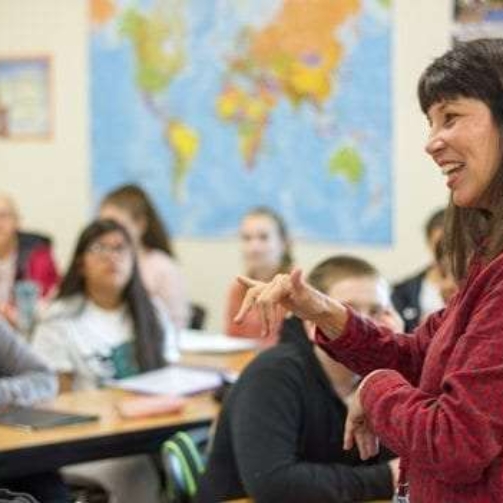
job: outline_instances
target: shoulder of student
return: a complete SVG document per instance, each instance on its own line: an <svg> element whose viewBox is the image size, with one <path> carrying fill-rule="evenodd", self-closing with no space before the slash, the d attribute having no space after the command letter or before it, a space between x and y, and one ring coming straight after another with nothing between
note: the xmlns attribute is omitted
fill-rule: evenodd
<svg viewBox="0 0 503 503"><path fill-rule="evenodd" d="M77 294L64 299L58 299L51 303L42 316L41 323L48 323L61 321L65 321L70 318L72 318L80 313L84 307L86 298L83 295Z"/></svg>
<svg viewBox="0 0 503 503"><path fill-rule="evenodd" d="M165 271L174 272L179 270L179 264L170 255L163 251L154 249L153 250L149 250L141 255L141 259L147 267L155 269L161 271Z"/></svg>
<svg viewBox="0 0 503 503"><path fill-rule="evenodd" d="M262 382L266 380L274 386L290 382L296 385L300 385L305 384L306 364L306 360L295 345L291 344L279 344L276 346L266 350L259 354L246 368L241 375L236 385L236 389L248 387L249 383L255 381Z"/></svg>

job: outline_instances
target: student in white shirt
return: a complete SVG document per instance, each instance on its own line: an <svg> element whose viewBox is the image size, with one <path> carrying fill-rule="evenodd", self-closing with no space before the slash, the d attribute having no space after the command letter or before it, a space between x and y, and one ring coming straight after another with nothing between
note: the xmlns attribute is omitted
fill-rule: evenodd
<svg viewBox="0 0 503 503"><path fill-rule="evenodd" d="M444 308L445 302L442 293L442 287L445 280L445 275L438 261L437 252L441 246L444 233L444 227L445 209L440 209L429 218L425 226L425 237L432 259L431 263L424 269L418 273L400 282L394 286L392 296L393 303L405 323L405 332L410 333L427 317L434 312Z"/></svg>
<svg viewBox="0 0 503 503"><path fill-rule="evenodd" d="M171 331L167 318L154 307L140 279L132 242L126 230L113 220L102 220L90 224L81 234L69 269L62 282L58 297L34 335L34 348L59 375L62 388L76 390L97 388L106 384L107 380L126 377L165 366L166 343ZM158 501L159 481L153 465L147 456L135 456L126 458L89 463L69 468L69 472L82 474L97 479L112 495L115 503L137 501L147 502Z"/></svg>

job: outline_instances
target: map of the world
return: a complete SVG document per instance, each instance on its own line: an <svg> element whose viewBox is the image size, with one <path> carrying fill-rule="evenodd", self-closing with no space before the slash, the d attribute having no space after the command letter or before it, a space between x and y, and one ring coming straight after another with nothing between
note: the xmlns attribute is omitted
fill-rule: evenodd
<svg viewBox="0 0 503 503"><path fill-rule="evenodd" d="M92 0L91 5L90 46L93 190L96 202L107 191L123 183L138 183L148 191L174 235L188 237L225 237L235 235L241 216L250 208L260 205L273 207L285 218L295 237L311 240L361 244L389 244L392 237L391 85L390 80L391 9L389 0Z"/></svg>

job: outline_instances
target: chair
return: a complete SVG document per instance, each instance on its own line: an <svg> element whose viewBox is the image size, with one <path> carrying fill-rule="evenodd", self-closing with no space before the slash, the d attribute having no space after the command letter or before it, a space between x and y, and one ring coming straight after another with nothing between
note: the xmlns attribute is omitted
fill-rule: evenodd
<svg viewBox="0 0 503 503"><path fill-rule="evenodd" d="M0 489L0 503L39 503L33 497L27 494L15 492L12 492L6 489Z"/></svg>
<svg viewBox="0 0 503 503"><path fill-rule="evenodd" d="M72 500L75 503L109 503L109 494L103 487L96 482L82 476L73 474L71 475L65 474L64 479L70 489Z"/></svg>
<svg viewBox="0 0 503 503"><path fill-rule="evenodd" d="M200 330L204 328L206 317L206 309L199 304L191 302L190 305L190 312L189 329Z"/></svg>
<svg viewBox="0 0 503 503"><path fill-rule="evenodd" d="M161 455L166 477L167 493L167 503L193 503L196 494L198 481L203 472L206 461L206 449L208 445L210 436L210 426L179 432L170 437L162 446Z"/></svg>

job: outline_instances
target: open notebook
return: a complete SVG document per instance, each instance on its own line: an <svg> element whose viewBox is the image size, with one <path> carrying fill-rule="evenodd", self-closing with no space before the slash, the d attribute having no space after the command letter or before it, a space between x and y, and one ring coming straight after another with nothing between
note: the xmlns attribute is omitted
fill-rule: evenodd
<svg viewBox="0 0 503 503"><path fill-rule="evenodd" d="M223 384L223 374L217 370L179 365L172 365L159 370L144 373L140 375L110 382L109 386L140 393L154 394L191 395L216 389Z"/></svg>

